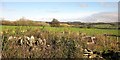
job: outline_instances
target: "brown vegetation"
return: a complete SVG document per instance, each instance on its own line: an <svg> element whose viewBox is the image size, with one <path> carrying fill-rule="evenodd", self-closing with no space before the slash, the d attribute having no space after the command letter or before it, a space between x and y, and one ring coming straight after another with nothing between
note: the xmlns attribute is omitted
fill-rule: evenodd
<svg viewBox="0 0 120 60"><path fill-rule="evenodd" d="M97 51L95 52L100 52L99 56L101 56L102 52L104 51L111 50L115 51L119 51L120 49L118 48L117 41L111 40L109 40L109 37L105 37L104 35L88 36L90 37L89 39L88 37L85 33L80 33L67 31L61 32L53 32L45 30L37 29L33 29L35 30L28 30L24 32L21 31L21 34L20 31L18 31L14 32L19 34L13 35L7 32L12 32L10 31L3 31L2 38L3 38L2 41L3 41L2 46L2 57L5 58L84 58L84 49L90 49L92 52ZM89 42L89 43L95 41L93 42L95 43L90 44L86 44ZM93 55L96 56L93 58L97 57L97 55ZM94 37L96 38L92 39L93 37ZM91 42L91 38L92 40Z"/></svg>

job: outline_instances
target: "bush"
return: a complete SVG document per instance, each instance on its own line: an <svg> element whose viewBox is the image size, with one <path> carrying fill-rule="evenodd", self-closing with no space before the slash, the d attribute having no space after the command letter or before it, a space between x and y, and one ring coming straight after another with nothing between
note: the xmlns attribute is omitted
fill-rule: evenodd
<svg viewBox="0 0 120 60"><path fill-rule="evenodd" d="M50 22L51 27L60 27L60 22L56 19L54 18L51 23Z"/></svg>

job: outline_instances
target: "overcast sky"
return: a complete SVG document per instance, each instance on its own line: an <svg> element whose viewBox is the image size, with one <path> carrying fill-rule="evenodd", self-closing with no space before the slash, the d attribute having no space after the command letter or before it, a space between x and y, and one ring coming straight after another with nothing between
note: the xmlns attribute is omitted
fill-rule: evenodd
<svg viewBox="0 0 120 60"><path fill-rule="evenodd" d="M119 20L117 19L118 15L117 16L118 8L118 3L116 1L118 0L115 0L113 3L113 0L109 0L111 2L7 2L7 0L4 0L4 2L1 2L0 7L1 7L0 10L2 14L0 14L0 18L4 18L8 20L16 20L22 17L26 17L25 18L34 20L39 21L50 21L54 18L58 19L60 21L72 21L89 22L113 22ZM74 0L76 1L78 0ZM104 0L106 1L108 0L106 0Z"/></svg>

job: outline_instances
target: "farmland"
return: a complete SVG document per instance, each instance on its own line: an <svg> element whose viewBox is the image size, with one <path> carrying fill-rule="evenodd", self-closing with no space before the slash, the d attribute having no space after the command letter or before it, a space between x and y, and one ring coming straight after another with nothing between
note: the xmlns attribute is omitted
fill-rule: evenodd
<svg viewBox="0 0 120 60"><path fill-rule="evenodd" d="M46 27L40 26L6 26L2 25L4 26L0 26L1 28L2 44L2 57L5 58L39 58L85 58L84 53L84 49L89 49L93 51L91 52L98 52L93 55L98 56L96 57L101 58L102 54L104 53L104 54L109 52L109 50L115 52L114 54L116 54L117 51L120 51L119 41L119 37L105 36L105 34L109 34L118 36L119 35L118 32L120 30L108 29L101 29L89 28L85 28L67 27L56 27L44 26ZM87 37L87 36L93 38L91 37L95 37L94 42L95 43L89 42L88 43L89 39ZM35 42L30 43L29 39L33 40Z"/></svg>
<svg viewBox="0 0 120 60"><path fill-rule="evenodd" d="M111 34L116 35L120 35L120 34L118 34L118 31L120 30L115 29L117 30L111 29L112 30L108 29L98 29L90 28L92 29L82 28L77 28L71 27L73 28L69 27L56 27L58 28L54 27L43 27L45 28L38 26L1 26L1 29L0 30L4 30L2 31L9 29L10 30L14 30L12 31L17 30L27 30L28 29L32 30L37 29L41 29L55 32L61 32L66 31L77 32L81 32L82 33L83 32L89 35L103 34Z"/></svg>

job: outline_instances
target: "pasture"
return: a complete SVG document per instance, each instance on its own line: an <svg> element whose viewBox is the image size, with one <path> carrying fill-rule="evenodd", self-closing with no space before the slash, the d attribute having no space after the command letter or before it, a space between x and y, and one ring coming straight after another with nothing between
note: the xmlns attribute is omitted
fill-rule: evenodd
<svg viewBox="0 0 120 60"><path fill-rule="evenodd" d="M86 28L82 28L68 27L51 27L47 26L49 27L43 27L45 28L38 26L0 26L2 28L0 30L4 30L2 31L7 30L27 30L31 29L29 30L40 29L47 30L53 32L60 32L67 31L74 32L78 32L85 33L89 35L94 35L98 34L96 35L101 34L107 34L120 35L118 32L120 31L120 30L115 29L117 30L111 29L101 29L89 28L91 29ZM9 33L11 33L10 31Z"/></svg>
<svg viewBox="0 0 120 60"><path fill-rule="evenodd" d="M0 28L1 33L0 34L2 37L2 57L5 58L14 58L12 57L19 58L53 58L84 58L83 53L84 55L84 49L90 49L91 51L100 53L101 54L96 54L96 58L98 56L102 56L103 51L104 52L107 52L109 50L113 50L115 52L120 50L119 47L119 42L118 37L106 36L104 34L120 35L118 32L119 30L100 29L90 28L84 28L66 27L54 27L44 26L46 27L38 26L0 26L1 30ZM93 38L95 39L92 39Z"/></svg>

